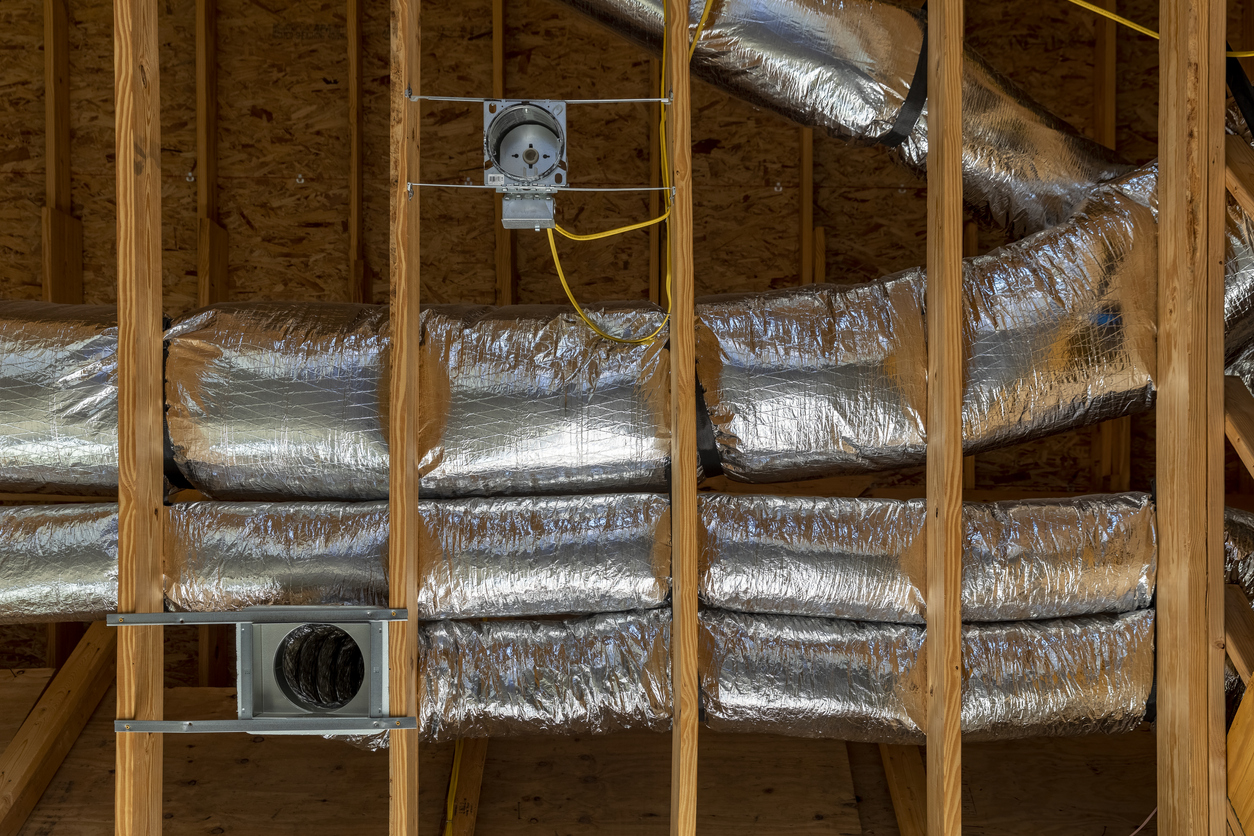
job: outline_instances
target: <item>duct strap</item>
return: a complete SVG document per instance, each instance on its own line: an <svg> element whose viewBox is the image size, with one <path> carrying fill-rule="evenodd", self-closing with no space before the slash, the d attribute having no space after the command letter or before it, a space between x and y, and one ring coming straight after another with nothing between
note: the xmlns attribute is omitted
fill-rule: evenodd
<svg viewBox="0 0 1254 836"><path fill-rule="evenodd" d="M703 475L707 478L724 474L720 456L718 451L714 429L705 400L705 391L698 376L696 382L696 403L697 443L699 459Z"/></svg>
<svg viewBox="0 0 1254 836"><path fill-rule="evenodd" d="M927 44L928 40L927 21L927 2L921 6L923 35L920 51L913 78L902 106L891 129L876 140L881 144L892 149L898 147L909 137L915 126L926 102L927 94Z"/></svg>

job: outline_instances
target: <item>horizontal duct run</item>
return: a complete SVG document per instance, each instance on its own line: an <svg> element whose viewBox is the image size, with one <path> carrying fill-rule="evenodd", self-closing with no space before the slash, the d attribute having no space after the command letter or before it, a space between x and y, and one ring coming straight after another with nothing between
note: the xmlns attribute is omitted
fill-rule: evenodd
<svg viewBox="0 0 1254 836"><path fill-rule="evenodd" d="M585 496L428 500L421 502L422 539L417 616L423 620L542 616L650 609L665 606L670 594L669 498L649 493ZM924 511L921 500L744 496L710 494L699 497L700 595L704 605L731 610L911 624L923 624ZM166 608L178 611L226 611L261 605L381 605L387 602L388 512L386 503L293 502L277 503L196 502L167 508L164 549ZM1154 589L1156 554L1153 506L1145 493L964 505L964 620L1007 621L1129 611L1150 606ZM116 609L117 505L103 503L0 508L0 623L99 618Z"/></svg>
<svg viewBox="0 0 1254 836"><path fill-rule="evenodd" d="M928 114L925 101L915 122L902 116L903 105L918 71L925 30L920 13L878 0L724 0L713 5L691 62L693 75L739 98L781 114L794 121L859 143L892 143L893 132L900 136L897 154L906 165L918 171L926 167ZM968 203L988 210L995 220L1017 232L1036 232L1068 219L1095 183L1122 175L1130 168L1113 152L1088 139L1049 113L967 48L963 68L963 192ZM644 47L659 51L663 40L663 0L563 0L567 3ZM704 0L690 0L690 39L705 7Z"/></svg>

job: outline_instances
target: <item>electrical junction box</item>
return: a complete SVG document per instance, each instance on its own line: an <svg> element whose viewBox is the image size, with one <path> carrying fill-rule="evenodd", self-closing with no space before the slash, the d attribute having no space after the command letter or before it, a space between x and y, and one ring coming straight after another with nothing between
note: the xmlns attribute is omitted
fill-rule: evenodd
<svg viewBox="0 0 1254 836"><path fill-rule="evenodd" d="M486 100L484 106L484 183L503 195L503 227L511 229L541 229L554 227L554 194L568 185L566 130L566 102L554 100Z"/></svg>

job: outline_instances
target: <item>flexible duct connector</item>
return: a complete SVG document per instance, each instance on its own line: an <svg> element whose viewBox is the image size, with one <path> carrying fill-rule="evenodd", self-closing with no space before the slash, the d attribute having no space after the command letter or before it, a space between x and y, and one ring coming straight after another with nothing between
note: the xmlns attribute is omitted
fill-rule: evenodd
<svg viewBox="0 0 1254 836"><path fill-rule="evenodd" d="M702 535L699 585L702 604L747 613L782 614L908 624L925 623L925 503L921 500L755 496L708 494L699 498ZM966 621L1012 621L1134 611L1151 606L1156 570L1155 509L1147 493L989 503L966 503L963 507L962 617Z"/></svg>
<svg viewBox="0 0 1254 836"><path fill-rule="evenodd" d="M114 308L105 306L65 305L25 301L0 301L0 491L28 493L109 494L116 491L118 481L117 322Z"/></svg>
<svg viewBox="0 0 1254 836"><path fill-rule="evenodd" d="M668 352L662 342L636 346L614 344L595 335L568 309L551 306L482 307L438 306L422 309L422 370L421 487L425 496L459 496L665 489L669 446ZM387 405L390 349L386 309L356 304L222 304L191 315L168 330L167 390L168 420L177 463L192 484L216 499L380 499L388 496ZM627 305L597 312L608 328L630 335L648 335L664 316L655 306Z"/></svg>
<svg viewBox="0 0 1254 836"><path fill-rule="evenodd" d="M921 465L925 457L926 337L923 270L913 269L874 283L852 286L824 285L759 294L710 297L697 302L697 365L724 470L734 479L753 482L778 481ZM971 454L1146 409L1153 403L1156 362L1157 238L1153 209L1138 200L1144 179L1133 177L1127 190L1116 185L1102 189L1068 222L964 263L963 341L966 371L963 404L964 452Z"/></svg>
<svg viewBox="0 0 1254 836"><path fill-rule="evenodd" d="M419 726L425 741L444 741L462 738L548 734L579 735L632 731L666 731L671 725L670 610L607 614L566 621L442 621L425 623L420 630Z"/></svg>
<svg viewBox="0 0 1254 836"><path fill-rule="evenodd" d="M922 742L926 702L926 676L922 653L925 629L917 626L705 611L700 615L700 671L703 715L711 730L910 744ZM965 740L980 740L1132 731L1143 720L1154 677L1154 611L1142 610L1134 613L1042 621L970 625L963 627L962 729Z"/></svg>
<svg viewBox="0 0 1254 836"><path fill-rule="evenodd" d="M117 610L118 592L118 507L116 503L71 503L62 505L13 506L0 508L0 623L20 623L100 620Z"/></svg>
<svg viewBox="0 0 1254 836"><path fill-rule="evenodd" d="M884 140L894 126L915 76L924 36L921 15L880 0L725 0L714 4L691 63L694 75L741 99L772 110L803 125L824 128L837 136L867 143ZM1035 232L1068 219L1093 184L1118 176L1130 168L1113 153L1052 116L968 49L963 61L963 188L966 201L988 209L996 221L1017 231ZM648 49L660 50L663 34L662 0L563 0L569 5ZM902 161L920 171L927 164L927 106L898 149ZM704 8L705 0L690 0L690 38Z"/></svg>
<svg viewBox="0 0 1254 836"><path fill-rule="evenodd" d="M669 499L648 493L611 495L439 500L420 502L422 544L415 615L420 619L524 617L650 609L665 606L670 594ZM197 502L172 506L167 513L165 591L170 608L191 611L229 611L257 605L387 605L388 509L386 502L356 503L320 502L274 503Z"/></svg>

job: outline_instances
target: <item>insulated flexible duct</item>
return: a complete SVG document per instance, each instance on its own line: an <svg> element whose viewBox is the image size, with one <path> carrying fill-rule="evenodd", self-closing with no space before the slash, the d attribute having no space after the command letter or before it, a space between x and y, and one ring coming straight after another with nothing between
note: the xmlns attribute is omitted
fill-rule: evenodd
<svg viewBox="0 0 1254 836"><path fill-rule="evenodd" d="M705 610L700 617L700 669L703 715L708 726L717 731L778 734L888 743L922 743L927 689L922 653L925 630L921 627L786 616L749 615ZM1154 679L1154 611L1142 610L1133 613L1046 621L970 625L963 628L962 730L966 741L1129 731L1142 721Z"/></svg>
<svg viewBox="0 0 1254 836"><path fill-rule="evenodd" d="M118 507L116 503L68 503L61 505L14 506L0 508L0 623L19 623L99 620L118 609Z"/></svg>
<svg viewBox="0 0 1254 836"><path fill-rule="evenodd" d="M436 305L422 310L422 491L425 496L498 495L665 488L669 446L668 354L662 341L639 346L615 344L597 337L566 307L517 306L504 309ZM386 308L338 304L222 304L191 315L168 330L167 385L168 419L177 463L193 484L216 499L379 499L387 496L387 407L389 342ZM664 314L654 306L621 305L597 313L617 333L644 335L656 328Z"/></svg>
<svg viewBox="0 0 1254 836"><path fill-rule="evenodd" d="M664 496L645 494L440 500L421 501L422 539L415 615L422 619L511 617L605 612L662 607L670 593L669 500ZM171 506L165 529L165 592L170 608L192 611L230 611L258 605L387 605L388 507L386 502L354 503L324 502L268 503L200 502Z"/></svg>
<svg viewBox="0 0 1254 836"><path fill-rule="evenodd" d="M913 124L897 125L908 90L914 82L924 35L920 14L880 0L723 0L713 5L691 63L694 75L740 98L779 113L803 125L824 128L838 136L862 142L886 141L894 126L909 132L898 151L904 163L920 171L927 161L927 107ZM1094 183L1120 175L1128 169L1117 156L1042 109L968 49L963 61L963 188L966 201L988 208L995 220L1017 231L1036 232L1067 219ZM563 0L627 38L656 51L663 41L663 0ZM701 17L705 0L690 0L690 30Z"/></svg>
<svg viewBox="0 0 1254 836"><path fill-rule="evenodd" d="M867 498L827 498L707 494L700 497L701 541L699 587L703 605L730 610L912 624L925 622L925 502ZM1154 507L1147 493L990 503L965 503L963 509L962 617L966 621L1007 621L1124 612L1150 607L1154 590L1156 547Z"/></svg>
<svg viewBox="0 0 1254 836"><path fill-rule="evenodd" d="M915 269L872 283L853 286L824 285L765 293L709 297L697 303L697 365L724 470L734 479L765 482L922 465L925 448L926 353L923 270ZM1157 245L1155 216L1145 195L1146 173L1096 191L1068 222L964 263L963 339L966 368L963 408L964 452L971 454L1145 409L1152 404L1156 358Z"/></svg>
<svg viewBox="0 0 1254 836"><path fill-rule="evenodd" d="M423 624L420 633L419 724L424 740L443 741L462 738L546 734L579 735L635 730L666 731L671 724L670 639L670 610L596 615L570 621L440 621Z"/></svg>
<svg viewBox="0 0 1254 836"><path fill-rule="evenodd" d="M92 495L116 493L118 478L117 377L117 322L114 308L105 306L63 305L25 301L0 301L0 490L8 492Z"/></svg>

